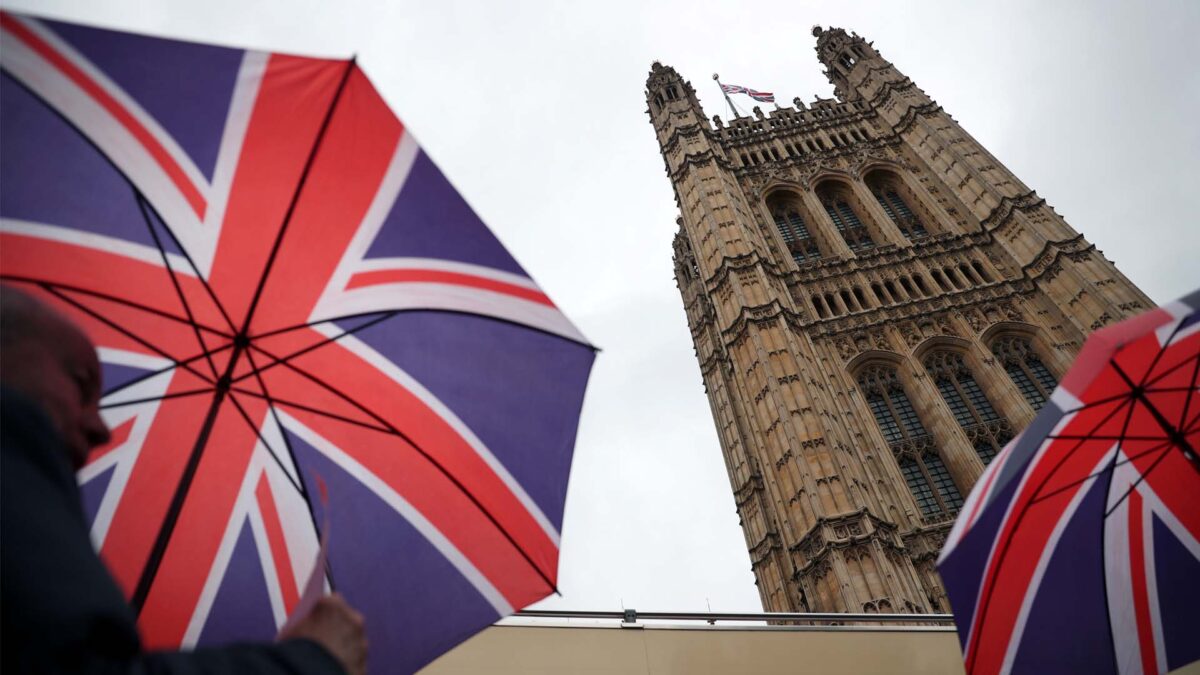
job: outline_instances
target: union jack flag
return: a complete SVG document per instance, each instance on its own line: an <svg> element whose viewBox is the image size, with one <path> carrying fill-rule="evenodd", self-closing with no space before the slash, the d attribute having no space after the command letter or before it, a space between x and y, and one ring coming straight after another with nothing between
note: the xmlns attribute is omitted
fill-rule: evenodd
<svg viewBox="0 0 1200 675"><path fill-rule="evenodd" d="M756 91L739 85L734 85L720 84L722 90L727 94L746 94L756 101L765 102L775 102L774 93Z"/></svg>
<svg viewBox="0 0 1200 675"><path fill-rule="evenodd" d="M139 613L139 626L150 648L175 648L272 637L295 605L317 555L320 523L330 522L328 581L367 616L373 663L389 672L414 671L482 627L554 590L563 504L580 405L595 350L488 230L394 116L353 61L325 60L172 41L5 14L0 19L0 134L0 275L41 295L78 321L97 344L107 388L102 403L114 437L78 475L95 545ZM329 508L314 496L318 475L328 487Z"/></svg>
<svg viewBox="0 0 1200 675"><path fill-rule="evenodd" d="M967 670L971 674L1070 672L1135 674L1165 673L1200 659L1200 497L1200 409L1200 292L1093 334L1061 384L1034 422L991 462L974 488L944 546L939 567L957 618Z"/></svg>

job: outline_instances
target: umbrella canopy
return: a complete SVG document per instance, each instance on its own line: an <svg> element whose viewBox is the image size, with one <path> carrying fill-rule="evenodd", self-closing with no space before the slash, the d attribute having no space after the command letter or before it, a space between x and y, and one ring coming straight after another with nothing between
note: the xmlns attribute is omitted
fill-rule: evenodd
<svg viewBox="0 0 1200 675"><path fill-rule="evenodd" d="M956 617L969 673L1030 672L1163 673L1200 659L1200 462L1195 451L1200 444L1200 291L1196 294L1099 331L1088 339L1075 363L1036 420L990 464L974 488L946 542L939 565Z"/></svg>
<svg viewBox="0 0 1200 675"><path fill-rule="evenodd" d="M329 522L328 582L366 615L374 665L387 673L415 670L482 627L554 591L564 499L580 406L595 351L482 223L385 104L354 61L326 60L186 43L3 14L0 86L3 145L0 161L0 276L46 298L80 323L98 345L106 384L102 405L115 436L79 474L94 542L137 611L145 642L157 649L272 637L295 604L316 559L320 528Z"/></svg>

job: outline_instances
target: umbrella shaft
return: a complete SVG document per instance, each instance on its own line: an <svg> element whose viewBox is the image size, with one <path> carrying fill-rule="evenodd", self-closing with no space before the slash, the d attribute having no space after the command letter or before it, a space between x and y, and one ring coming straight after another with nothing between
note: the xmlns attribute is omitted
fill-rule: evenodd
<svg viewBox="0 0 1200 675"><path fill-rule="evenodd" d="M185 502L201 458L223 402L228 394L232 376L238 360L245 348L242 340L235 340L235 345L225 372L216 384L216 394L204 421L157 536L130 602L136 614L140 615Z"/></svg>

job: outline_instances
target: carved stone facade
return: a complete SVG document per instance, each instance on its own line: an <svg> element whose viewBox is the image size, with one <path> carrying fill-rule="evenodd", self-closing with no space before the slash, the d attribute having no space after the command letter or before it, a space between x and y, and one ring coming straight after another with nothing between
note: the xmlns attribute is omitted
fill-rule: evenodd
<svg viewBox="0 0 1200 675"><path fill-rule="evenodd" d="M998 448L1028 423L1091 331L1153 306L1144 293L864 39L842 29L814 29L817 52L837 97L723 122L707 120L690 84L670 67L654 63L646 87L649 112L681 213L674 249L675 269L764 608L770 611L925 612L950 610L933 564L959 505Z"/></svg>

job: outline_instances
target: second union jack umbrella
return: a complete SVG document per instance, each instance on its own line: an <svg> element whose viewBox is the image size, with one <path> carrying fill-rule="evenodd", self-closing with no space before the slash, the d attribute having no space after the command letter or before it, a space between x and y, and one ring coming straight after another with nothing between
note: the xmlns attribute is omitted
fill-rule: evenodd
<svg viewBox="0 0 1200 675"><path fill-rule="evenodd" d="M1200 292L1092 334L1074 364L1035 421L990 464L974 488L945 544L938 566L954 609L968 673L1164 673L1200 660L1200 462L1200 296Z"/></svg>
<svg viewBox="0 0 1200 675"><path fill-rule="evenodd" d="M107 388L102 403L114 440L94 454L79 476L94 542L137 611L149 647L172 648L272 637L296 603L315 561L321 526L330 522L328 582L366 614L374 666L385 672L414 671L475 631L554 591L566 484L582 398L595 351L482 223L407 132L353 61L323 60L159 39L3 14L1 59L0 276L49 300L84 326L98 346ZM328 509L316 494L328 490Z"/></svg>

